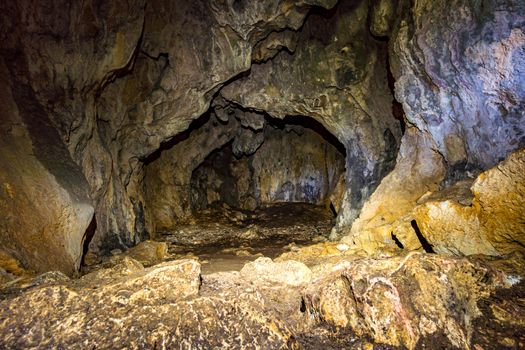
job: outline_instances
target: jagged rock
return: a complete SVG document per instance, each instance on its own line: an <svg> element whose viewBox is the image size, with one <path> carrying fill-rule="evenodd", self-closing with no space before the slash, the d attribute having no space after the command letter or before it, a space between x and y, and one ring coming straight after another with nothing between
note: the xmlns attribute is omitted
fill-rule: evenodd
<svg viewBox="0 0 525 350"><path fill-rule="evenodd" d="M509 288L524 278L523 260L517 265L511 262L511 273L498 270L496 266L481 262L412 252L407 255L383 259L364 259L355 261L350 264L336 265L335 271L313 279L311 285L304 294L307 312L319 322L344 329L350 329L358 336L369 336L376 342L412 349L426 346L443 348L452 346L458 348L471 348L475 343L472 334L482 334L486 330L474 328L475 320L482 315L478 302L485 300L499 288ZM512 341L517 343L525 340L518 335ZM510 322L512 316L506 315L505 322ZM516 316L522 308L514 311Z"/></svg>
<svg viewBox="0 0 525 350"><path fill-rule="evenodd" d="M395 221L409 214L417 204L417 200L421 198L424 194L438 190L439 184L445 175L445 168L441 156L432 150L433 142L425 135L421 135L416 129L408 128L404 135L394 170L385 177L363 208L358 219L353 223L351 231L340 240L343 242L357 246L369 252L379 251L387 245L396 246L392 236L392 226Z"/></svg>
<svg viewBox="0 0 525 350"><path fill-rule="evenodd" d="M483 7L476 3L460 0L438 3L428 0L412 5L407 1L401 1L398 10L398 17L391 47L391 59L395 81L396 98L402 103L408 121L433 138L436 148L448 163L448 179L466 175L466 171L478 169L484 170L495 165L513 151L524 146L523 102L525 98L523 83L525 73L520 69L525 59L522 51L525 45L524 21L525 5L522 1L516 0L502 2L497 0L486 2Z"/></svg>
<svg viewBox="0 0 525 350"><path fill-rule="evenodd" d="M433 248L434 252L462 255L476 254L497 255L507 254L516 250L524 250L525 242L525 148L510 155L508 159L491 169L479 175L473 183L467 181L466 186L470 188L466 202L460 193L448 191L444 191L426 199L410 213L409 220L414 220L425 239ZM394 234L409 248L415 247L404 243L404 237L415 236L414 230L405 231L406 225L399 224L400 228L394 228Z"/></svg>
<svg viewBox="0 0 525 350"><path fill-rule="evenodd" d="M371 252L400 244L402 249L414 250L419 249L429 249L438 253L461 255L481 254L500 255L523 249L525 238L525 167L525 148L510 155L507 160L481 174L473 181L464 181L441 191L422 193L432 188L437 189L437 181L444 172L439 168L434 173L430 167L422 168L410 167L406 165L407 160L402 158L394 172L386 177L363 211L360 218L353 227L351 234L343 238L344 242L357 246ZM401 176L403 169L424 169L430 177L426 185L415 182L402 187L397 181L406 181L409 177ZM413 162L423 164L417 157ZM406 193L396 192L402 188Z"/></svg>
<svg viewBox="0 0 525 350"><path fill-rule="evenodd" d="M523 325L518 319L525 310L520 300L525 296L525 259L519 254L506 259L458 258L413 252L406 255L377 259L340 255L339 260L310 269L295 261L273 262L265 257L248 264L239 272L224 272L200 277L200 266L195 260L179 260L144 269L139 263L127 257L119 266L89 274L78 280L56 279L51 283L34 285L0 301L0 339L3 345L16 348L33 346L48 347L146 348L154 346L204 348L216 347L241 348L256 346L263 348L318 348L329 344L354 345L357 338L372 341L377 345L398 346L409 349L427 347L489 348L498 344L525 345ZM26 332L28 326L34 331Z"/></svg>
<svg viewBox="0 0 525 350"><path fill-rule="evenodd" d="M392 117L392 97L387 85L387 72L385 68L386 48L383 44L373 39L368 30L368 1L340 1L334 10L311 14L298 36L298 43L293 55L285 51L279 53L272 60L252 66L250 74L227 85L221 91L222 97L244 107L262 110L277 118L288 116L303 115L312 117L323 124L346 148L346 194L338 220L339 227L349 225L357 216L363 204L383 176L392 169L400 135L399 123Z"/></svg>
<svg viewBox="0 0 525 350"><path fill-rule="evenodd" d="M370 17L370 30L373 35L378 36L389 36L396 11L396 9L398 0L374 0L371 10Z"/></svg>
<svg viewBox="0 0 525 350"><path fill-rule="evenodd" d="M293 124L273 125L271 120L266 123L260 114L254 114L250 117L236 109L218 108L217 114L236 116L219 123L212 114L206 123L164 152L147 166L145 175L147 219L151 224L147 226L152 233L174 230L176 226L193 212L204 209L216 202L222 201L234 207L251 210L280 201L303 202L329 206L330 196L335 190L337 180L341 182L344 170L344 159L338 147L317 132L318 128L305 126L298 121L290 121ZM345 189L339 187L339 197ZM252 131L261 127L261 131Z"/></svg>
<svg viewBox="0 0 525 350"><path fill-rule="evenodd" d="M294 349L299 347L291 333L281 321L272 319L261 310L261 298L254 295L245 296L241 294L235 299L224 299L219 297L197 296L200 283L200 265L191 259L162 264L146 270L139 271L93 288L79 285L71 287L65 285L47 286L33 289L16 298L0 302L0 336L3 346L14 347L57 347L80 348L90 347L103 348L122 348L139 349L160 346L166 348L188 347L201 349L214 347L241 348L248 346ZM36 331L26 332L27 326Z"/></svg>

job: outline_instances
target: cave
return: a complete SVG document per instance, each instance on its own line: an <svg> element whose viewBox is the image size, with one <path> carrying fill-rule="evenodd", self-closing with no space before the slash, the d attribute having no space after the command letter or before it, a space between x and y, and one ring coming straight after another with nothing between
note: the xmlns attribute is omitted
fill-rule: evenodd
<svg viewBox="0 0 525 350"><path fill-rule="evenodd" d="M212 0L44 1L21 0L0 2L0 348L255 349L525 349L525 137L525 4L522 0L437 1L425 0Z"/></svg>
<svg viewBox="0 0 525 350"><path fill-rule="evenodd" d="M250 257L255 258L260 251L273 252L272 257L286 245L306 242L328 240L343 200L345 177L345 147L322 124L307 116L287 116L281 120L261 113L227 105L218 106L208 111L187 130L171 139L144 162L145 224L151 237L170 243L170 252L190 252L209 256L203 266L214 269L215 261L209 257L211 251L231 250L232 263L237 265ZM235 255L235 247L244 252L244 256ZM248 248L252 254L246 254Z"/></svg>

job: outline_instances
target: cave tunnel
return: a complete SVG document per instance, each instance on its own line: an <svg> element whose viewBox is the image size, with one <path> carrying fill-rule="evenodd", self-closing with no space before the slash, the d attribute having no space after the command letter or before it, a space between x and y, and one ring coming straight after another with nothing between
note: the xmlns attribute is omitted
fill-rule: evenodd
<svg viewBox="0 0 525 350"><path fill-rule="evenodd" d="M236 266L257 257L260 249L274 257L290 244L327 241L342 203L344 194L346 151L342 143L320 123L312 118L303 116L288 116L282 119L272 118L267 114L229 105L212 108L191 125L189 129L171 139L145 161L144 179L146 218L153 237L170 242L173 251L206 254L204 269L218 268L211 252L231 251L231 264ZM225 254L221 253L221 269L226 268ZM236 249L245 252L243 256L235 255Z"/></svg>
<svg viewBox="0 0 525 350"><path fill-rule="evenodd" d="M525 349L525 2L521 0L82 0L0 0L0 348L14 349Z"/></svg>

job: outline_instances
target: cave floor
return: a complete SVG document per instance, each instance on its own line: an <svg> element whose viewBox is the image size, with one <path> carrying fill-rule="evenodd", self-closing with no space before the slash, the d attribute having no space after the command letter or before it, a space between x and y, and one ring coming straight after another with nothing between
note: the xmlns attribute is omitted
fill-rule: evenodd
<svg viewBox="0 0 525 350"><path fill-rule="evenodd" d="M303 203L280 203L252 211L243 211L232 208L225 204L215 206L198 212L173 231L163 233L156 240L167 242L169 256L174 259L187 258L198 258L202 266L202 272L205 274L223 271L234 271L239 270L248 262L263 256L273 259L284 253L296 251L303 246L315 243L325 242L335 222L333 214L324 207Z"/></svg>

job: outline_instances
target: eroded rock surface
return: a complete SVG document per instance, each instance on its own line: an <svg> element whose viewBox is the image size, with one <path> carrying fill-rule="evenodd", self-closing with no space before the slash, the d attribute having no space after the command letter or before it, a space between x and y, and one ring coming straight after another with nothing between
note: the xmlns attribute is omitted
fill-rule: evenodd
<svg viewBox="0 0 525 350"><path fill-rule="evenodd" d="M403 348L490 348L494 345L520 347L525 346L524 325L517 320L525 310L520 300L525 296L525 273L523 256L517 255L509 259L457 258L413 252L406 255L384 258L366 258L342 255L334 262L309 268L297 261L287 260L276 262L264 257L248 264L239 272L224 272L200 276L200 264L193 260L176 260L145 269L136 261L127 257L115 267L90 273L79 280L70 280L64 276L38 278L23 289L14 290L0 301L0 338L4 346L15 347L134 348L164 348L183 347L203 349L212 347L241 348L255 347L292 349L345 348L361 349L374 343Z"/></svg>
<svg viewBox="0 0 525 350"><path fill-rule="evenodd" d="M475 254L498 255L523 250L525 238L525 177L525 148L512 154L497 166L482 173L474 180L466 180L440 191L432 191L432 186L437 189L436 173L430 168L411 167L412 171L427 171L433 178L429 177L427 192L422 196L418 196L422 191L417 182L404 188L408 191L402 193L398 192L401 187L399 181L405 182L408 177L401 177L398 170L386 177L384 182L365 207L360 219L353 228L354 233L344 238L344 242L360 247L370 252L394 247L411 250L424 249L439 253L458 255L468 255ZM443 174L443 168L438 168L437 174ZM394 203L399 196L405 200ZM406 169L406 165L401 162L397 163ZM402 147L401 160L404 155ZM417 158L412 161L418 162Z"/></svg>
<svg viewBox="0 0 525 350"><path fill-rule="evenodd" d="M92 220L94 209L89 193L88 185L81 171L69 155L53 125L44 111L44 107L38 103L31 87L26 83L16 82L9 79L9 75L2 59L0 59L0 74L4 77L0 89L0 170L0 210L1 214L0 235L0 246L18 260L28 269L39 272L59 270L71 275L80 268L83 245L87 228Z"/></svg>
<svg viewBox="0 0 525 350"><path fill-rule="evenodd" d="M387 46L373 38L368 29L368 1L341 1L333 10L315 12L308 19L298 36L293 55L284 50L267 62L252 65L250 75L232 82L221 90L221 94L225 99L245 107L264 111L275 117L282 118L288 115L300 115L313 117L324 125L328 131L335 135L346 148L346 191L338 221L340 227L349 225L357 216L363 204L382 178L392 169L401 134L399 122L392 117L392 96L387 84L386 55Z"/></svg>

